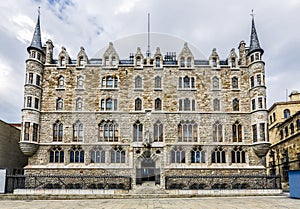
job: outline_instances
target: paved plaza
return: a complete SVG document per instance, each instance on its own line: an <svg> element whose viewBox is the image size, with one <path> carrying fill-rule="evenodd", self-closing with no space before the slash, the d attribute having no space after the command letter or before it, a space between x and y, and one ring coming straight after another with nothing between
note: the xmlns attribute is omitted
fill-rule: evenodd
<svg viewBox="0 0 300 209"><path fill-rule="evenodd" d="M249 208L250 209L258 208L267 209L285 208L292 209L300 209L300 199L292 199L287 196L250 196L245 197L212 197L190 198L167 198L145 199L93 199L71 200L29 200L24 201L18 200L0 200L0 209L44 209L48 208L55 209L82 209L86 208L91 209L160 209L166 208L171 209L183 209L181 208L190 209L212 209L216 208L227 209L240 208L245 209Z"/></svg>

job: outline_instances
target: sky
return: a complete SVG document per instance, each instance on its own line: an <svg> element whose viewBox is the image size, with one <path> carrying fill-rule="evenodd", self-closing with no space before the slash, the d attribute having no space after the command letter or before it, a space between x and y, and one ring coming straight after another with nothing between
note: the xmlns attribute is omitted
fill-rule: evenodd
<svg viewBox="0 0 300 209"><path fill-rule="evenodd" d="M263 58L266 64L267 103L269 108L274 102L286 101L289 93L294 90L300 91L300 66L298 62L300 58L300 0L292 0L187 0L181 1L175 0L30 0L10 0L0 4L0 16L1 20L0 29L0 119L10 123L21 123L21 110L23 106L23 88L25 80L25 62L28 57L27 48L31 42L37 18L38 9L40 5L42 40L43 44L50 38L54 45L54 55L56 59L62 46L66 48L71 58L75 59L82 45L89 58L96 58L104 47L107 47L109 42L115 42L126 37L147 32L147 13L151 14L150 28L152 33L167 34L185 41L199 50L204 57L208 58L213 48L216 48L221 59L225 60L229 55L231 49L235 48L237 53L240 41L244 40L249 47L251 24L250 10L254 9L256 28L261 46L265 52ZM142 52L147 51L143 47ZM134 51L130 49L129 53Z"/></svg>

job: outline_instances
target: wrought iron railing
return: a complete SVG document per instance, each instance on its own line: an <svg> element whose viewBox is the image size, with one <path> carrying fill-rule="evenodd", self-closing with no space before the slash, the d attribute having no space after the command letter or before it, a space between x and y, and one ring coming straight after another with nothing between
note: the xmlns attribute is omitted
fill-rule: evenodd
<svg viewBox="0 0 300 209"><path fill-rule="evenodd" d="M192 190L197 189L195 190L225 189L281 189L281 180L280 176L254 175L229 175L225 176L213 175L207 175L203 176L165 176L165 188L169 190L175 189L184 190Z"/></svg>
<svg viewBox="0 0 300 209"><path fill-rule="evenodd" d="M127 176L115 176L105 175L101 176L83 175L7 175L6 180L6 192L9 193L13 192L14 189L113 189L130 190L132 181L131 177Z"/></svg>

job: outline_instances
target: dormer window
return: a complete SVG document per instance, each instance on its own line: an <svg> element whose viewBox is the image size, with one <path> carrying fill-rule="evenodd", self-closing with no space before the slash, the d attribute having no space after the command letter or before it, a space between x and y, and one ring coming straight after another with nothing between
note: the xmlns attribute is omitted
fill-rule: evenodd
<svg viewBox="0 0 300 209"><path fill-rule="evenodd" d="M105 57L105 66L109 66L109 58L107 57Z"/></svg>
<svg viewBox="0 0 300 209"><path fill-rule="evenodd" d="M141 65L141 59L142 58L138 57L136 59L136 65L139 66Z"/></svg>
<svg viewBox="0 0 300 209"><path fill-rule="evenodd" d="M161 58L157 57L155 62L155 66L158 67L160 67L160 59Z"/></svg>
<svg viewBox="0 0 300 209"><path fill-rule="evenodd" d="M212 58L212 67L217 67L217 59L216 58Z"/></svg>
<svg viewBox="0 0 300 209"><path fill-rule="evenodd" d="M84 61L83 57L79 57L79 63L78 61L79 65L79 66L83 66L84 65Z"/></svg>
<svg viewBox="0 0 300 209"><path fill-rule="evenodd" d="M117 62L116 63L116 58L114 57L112 57L112 66L116 66Z"/></svg>
<svg viewBox="0 0 300 209"><path fill-rule="evenodd" d="M189 69L192 65L191 62L191 58L188 58L187 61L187 66Z"/></svg>
<svg viewBox="0 0 300 209"><path fill-rule="evenodd" d="M62 57L61 60L61 66L65 66L66 65L66 61L64 57Z"/></svg>
<svg viewBox="0 0 300 209"><path fill-rule="evenodd" d="M180 67L185 67L185 62L184 58L181 58L180 61Z"/></svg>
<svg viewBox="0 0 300 209"><path fill-rule="evenodd" d="M235 58L231 58L231 67L234 68L236 67L236 62Z"/></svg>

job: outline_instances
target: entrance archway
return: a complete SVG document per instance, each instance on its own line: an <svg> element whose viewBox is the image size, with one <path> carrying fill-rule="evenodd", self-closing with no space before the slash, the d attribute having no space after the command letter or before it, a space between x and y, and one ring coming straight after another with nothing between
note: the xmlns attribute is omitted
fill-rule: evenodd
<svg viewBox="0 0 300 209"><path fill-rule="evenodd" d="M155 181L155 184L160 184L160 169L158 168L156 168L156 164L154 160L153 159L149 157L150 158L143 158L140 162L140 168L137 168L136 171L136 184L142 184L143 182L154 181Z"/></svg>

